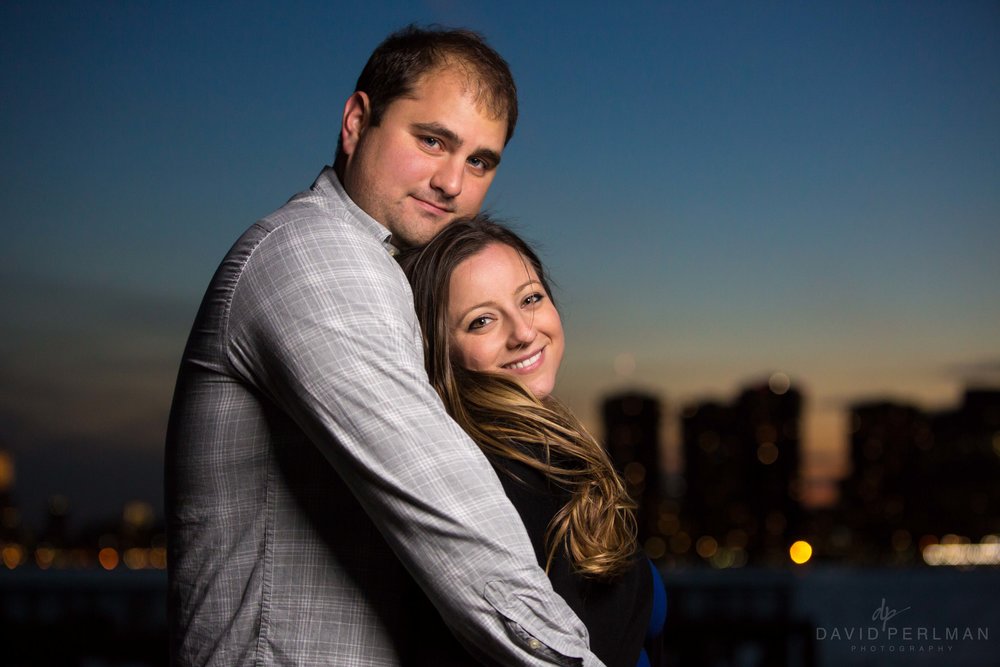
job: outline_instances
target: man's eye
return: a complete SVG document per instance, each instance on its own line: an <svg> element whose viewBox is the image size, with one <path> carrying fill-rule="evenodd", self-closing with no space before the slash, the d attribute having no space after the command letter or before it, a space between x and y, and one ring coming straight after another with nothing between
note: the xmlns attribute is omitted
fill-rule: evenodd
<svg viewBox="0 0 1000 667"><path fill-rule="evenodd" d="M433 137L421 137L421 141L427 146L431 148L435 148L439 147L441 142L437 138Z"/></svg>
<svg viewBox="0 0 1000 667"><path fill-rule="evenodd" d="M488 168L487 164L483 159L475 157L471 157L468 161L470 165L477 169L484 170Z"/></svg>

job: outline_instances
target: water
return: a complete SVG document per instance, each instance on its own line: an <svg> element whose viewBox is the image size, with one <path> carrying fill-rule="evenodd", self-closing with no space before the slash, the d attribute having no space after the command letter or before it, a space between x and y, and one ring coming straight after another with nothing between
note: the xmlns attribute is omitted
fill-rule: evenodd
<svg viewBox="0 0 1000 667"><path fill-rule="evenodd" d="M663 575L668 588L668 619L664 667L854 667L871 666L1000 667L1000 603L1000 567L964 571L942 568L894 569L859 569L824 567L807 567L791 570L736 569L732 570L667 570ZM87 667L158 667L166 664L166 577L163 571L42 571L25 569L0 572L0 642L3 664L12 667L48 665Z"/></svg>

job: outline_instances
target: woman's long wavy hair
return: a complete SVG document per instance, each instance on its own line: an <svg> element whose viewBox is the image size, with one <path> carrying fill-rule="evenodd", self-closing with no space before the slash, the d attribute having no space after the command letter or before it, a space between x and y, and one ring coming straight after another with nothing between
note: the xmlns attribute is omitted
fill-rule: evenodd
<svg viewBox="0 0 1000 667"><path fill-rule="evenodd" d="M547 551L546 572L561 547L576 570L586 576L602 580L614 577L627 568L636 550L635 506L603 448L567 409L551 398L539 400L520 382L508 375L471 371L452 363L451 344L447 323L450 277L457 266L490 245L503 244L515 249L534 269L548 297L552 296L539 258L524 241L506 227L481 215L453 222L424 247L408 250L397 257L412 286L417 316L423 332L426 368L431 382L451 416L487 454L517 460L543 473L554 486L567 492L570 498L550 522L545 538Z"/></svg>

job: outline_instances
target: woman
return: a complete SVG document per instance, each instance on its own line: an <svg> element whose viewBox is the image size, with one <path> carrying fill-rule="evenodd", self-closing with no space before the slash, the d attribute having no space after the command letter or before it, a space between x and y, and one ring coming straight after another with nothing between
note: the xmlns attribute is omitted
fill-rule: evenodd
<svg viewBox="0 0 1000 667"><path fill-rule="evenodd" d="M452 223L425 247L406 252L399 259L413 288L416 311L424 334L426 364L429 377L449 413L483 450L497 470L505 490L525 524L538 558L556 589L589 628L592 651L608 665L633 666L646 659L642 646L650 623L655 574L636 548L634 506L605 452L570 413L551 397L564 348L563 330L541 264L535 253L515 233L483 216ZM452 642L450 659L435 653L434 663L460 662L457 643Z"/></svg>

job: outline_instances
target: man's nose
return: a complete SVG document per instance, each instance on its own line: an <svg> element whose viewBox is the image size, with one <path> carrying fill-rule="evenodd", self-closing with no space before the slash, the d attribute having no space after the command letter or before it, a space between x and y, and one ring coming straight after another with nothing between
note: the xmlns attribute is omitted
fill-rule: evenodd
<svg viewBox="0 0 1000 667"><path fill-rule="evenodd" d="M461 193L465 169L465 161L457 156L453 156L448 159L443 161L438 167L431 179L430 186L448 198L452 198L456 197Z"/></svg>

